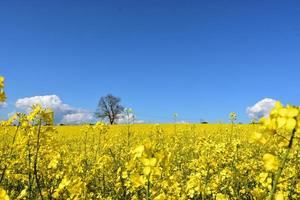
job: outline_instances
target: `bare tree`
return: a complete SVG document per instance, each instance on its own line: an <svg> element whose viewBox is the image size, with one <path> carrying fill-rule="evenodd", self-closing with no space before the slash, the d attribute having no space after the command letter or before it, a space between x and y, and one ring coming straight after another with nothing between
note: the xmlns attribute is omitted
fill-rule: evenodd
<svg viewBox="0 0 300 200"><path fill-rule="evenodd" d="M121 99L118 97L113 96L112 94L108 94L108 95L101 97L99 101L98 106L96 113L95 112L96 117L103 119L108 118L110 124L114 124L119 115L120 114L124 111L124 107L121 105L120 104Z"/></svg>

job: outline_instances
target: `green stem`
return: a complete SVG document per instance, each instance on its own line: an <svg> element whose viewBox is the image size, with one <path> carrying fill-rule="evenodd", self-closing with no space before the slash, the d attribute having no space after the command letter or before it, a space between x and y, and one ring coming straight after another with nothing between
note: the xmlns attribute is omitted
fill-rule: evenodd
<svg viewBox="0 0 300 200"><path fill-rule="evenodd" d="M150 200L151 199L150 188L150 175L148 176L147 189L147 200Z"/></svg>
<svg viewBox="0 0 300 200"><path fill-rule="evenodd" d="M32 186L31 183L31 152L30 147L31 149L30 140L30 136L29 136L27 144L28 152L28 199L31 199Z"/></svg>
<svg viewBox="0 0 300 200"><path fill-rule="evenodd" d="M277 184L281 175L285 165L290 151L292 147L293 140L295 135L296 130L294 128L292 134L290 138L288 147L284 155L283 154L283 159L275 176L274 183L273 181L272 189L270 195L270 200L274 200L274 198L276 191Z"/></svg>
<svg viewBox="0 0 300 200"><path fill-rule="evenodd" d="M34 163L34 174L38 190L40 196L42 200L43 200L42 192L41 189L39 181L40 182L38 175L38 155L40 147L40 137L41 129L42 119L40 119L39 122L38 130L37 135L36 149Z"/></svg>

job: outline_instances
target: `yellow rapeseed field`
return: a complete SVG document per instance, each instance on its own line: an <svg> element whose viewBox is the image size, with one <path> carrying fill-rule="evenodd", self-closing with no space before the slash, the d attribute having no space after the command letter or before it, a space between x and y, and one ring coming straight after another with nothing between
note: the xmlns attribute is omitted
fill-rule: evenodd
<svg viewBox="0 0 300 200"><path fill-rule="evenodd" d="M232 124L224 125L177 124L153 125L107 125L101 122L94 125L70 126L53 126L53 112L38 105L34 106L29 114L17 113L8 120L1 122L0 131L0 199L141 199L152 200L175 199L278 199L300 199L299 129L300 125L299 107L291 106L284 107L278 102L268 118L263 118L259 124L243 125L233 124L237 114L231 113ZM4 85L2 77L0 83L1 102L5 100Z"/></svg>

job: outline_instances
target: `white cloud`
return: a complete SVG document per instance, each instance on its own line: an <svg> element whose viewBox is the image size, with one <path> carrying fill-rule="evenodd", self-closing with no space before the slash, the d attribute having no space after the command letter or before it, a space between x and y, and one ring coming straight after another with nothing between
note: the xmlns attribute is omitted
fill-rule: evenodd
<svg viewBox="0 0 300 200"><path fill-rule="evenodd" d="M6 108L7 107L7 103L5 102L0 102L0 108Z"/></svg>
<svg viewBox="0 0 300 200"><path fill-rule="evenodd" d="M258 120L259 119L262 117L268 116L269 113L275 105L276 100L269 98L265 98L258 102L254 105L250 107L247 108L247 113L250 119Z"/></svg>
<svg viewBox="0 0 300 200"><path fill-rule="evenodd" d="M89 123L94 121L94 119L93 114L89 112L84 111L82 112L75 113L71 114L68 114L64 115L61 122L65 124L74 124Z"/></svg>
<svg viewBox="0 0 300 200"><path fill-rule="evenodd" d="M177 121L176 124L188 124L189 122L182 120L181 121Z"/></svg>
<svg viewBox="0 0 300 200"><path fill-rule="evenodd" d="M73 109L68 105L63 103L61 99L56 95L46 95L44 96L40 96L28 97L20 99L17 100L15 104L16 107L19 108L29 111L34 104L40 104L44 107L48 108L52 108L54 111L65 112Z"/></svg>
<svg viewBox="0 0 300 200"><path fill-rule="evenodd" d="M142 120L138 119L137 118L134 114L130 113L129 115L125 114L119 114L117 119L116 122L118 124L127 124L129 122L130 124L134 123L132 124L137 124L146 123Z"/></svg>
<svg viewBox="0 0 300 200"><path fill-rule="evenodd" d="M33 104L40 104L44 107L53 109L55 117L55 122L57 123L61 123L76 124L83 123L94 122L95 120L92 113L90 111L82 109L76 108L74 108L67 104L63 103L61 99L56 95L46 95L44 96L40 96L28 97L16 100L15 107L19 109L26 110L24 111L29 112Z"/></svg>

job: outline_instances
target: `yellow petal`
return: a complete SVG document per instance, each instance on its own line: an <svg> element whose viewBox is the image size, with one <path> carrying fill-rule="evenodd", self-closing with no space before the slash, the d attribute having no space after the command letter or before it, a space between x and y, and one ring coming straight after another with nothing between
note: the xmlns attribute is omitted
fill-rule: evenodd
<svg viewBox="0 0 300 200"><path fill-rule="evenodd" d="M154 175L159 176L161 175L161 171L160 168L156 167L155 166L152 170Z"/></svg>
<svg viewBox="0 0 300 200"><path fill-rule="evenodd" d="M278 168L279 162L276 156L275 156L271 154L268 153L264 155L263 158L264 166L267 171L276 171Z"/></svg>
<svg viewBox="0 0 300 200"><path fill-rule="evenodd" d="M287 121L286 118L282 117L278 117L280 118L277 118L277 124L278 128L280 128L284 127Z"/></svg>
<svg viewBox="0 0 300 200"><path fill-rule="evenodd" d="M252 133L249 143L250 141L250 143L254 142L257 142L261 144L265 144L267 141L265 137L263 137L263 134L259 132L256 132Z"/></svg>
<svg viewBox="0 0 300 200"><path fill-rule="evenodd" d="M279 115L282 117L286 117L288 113L288 112L287 108L280 108L279 111Z"/></svg>
<svg viewBox="0 0 300 200"><path fill-rule="evenodd" d="M144 145L142 145L138 146L138 147L134 149L133 153L135 154L135 157L141 157L144 151Z"/></svg>
<svg viewBox="0 0 300 200"><path fill-rule="evenodd" d="M10 199L5 190L1 188L0 189L0 199L3 200L9 200Z"/></svg>
<svg viewBox="0 0 300 200"><path fill-rule="evenodd" d="M4 77L0 76L0 88L3 88L4 86Z"/></svg>
<svg viewBox="0 0 300 200"><path fill-rule="evenodd" d="M288 117L292 118L297 116L299 114L299 110L295 108L291 107L290 106L287 110L287 113Z"/></svg>
<svg viewBox="0 0 300 200"><path fill-rule="evenodd" d="M276 124L277 121L275 117L274 120L273 118L267 128L272 131L277 129L277 122Z"/></svg>
<svg viewBox="0 0 300 200"><path fill-rule="evenodd" d="M143 174L147 176L148 175L150 174L151 170L151 168L149 167L144 167L143 172Z"/></svg>
<svg viewBox="0 0 300 200"><path fill-rule="evenodd" d="M276 117L278 114L278 110L276 109L272 109L270 112L270 116L272 117Z"/></svg>
<svg viewBox="0 0 300 200"><path fill-rule="evenodd" d="M267 143L267 139L265 137L261 137L257 142L261 144L266 144Z"/></svg>
<svg viewBox="0 0 300 200"><path fill-rule="evenodd" d="M152 158L150 159L149 160L149 166L153 167L156 166L157 160L156 158Z"/></svg>
<svg viewBox="0 0 300 200"><path fill-rule="evenodd" d="M268 127L271 122L271 119L269 118L262 117L260 120L260 122L263 126Z"/></svg>
<svg viewBox="0 0 300 200"><path fill-rule="evenodd" d="M142 158L141 161L142 162L144 166L150 166L150 160L146 158Z"/></svg>
<svg viewBox="0 0 300 200"><path fill-rule="evenodd" d="M284 195L282 191L278 191L280 192L276 192L275 196L275 200L284 200Z"/></svg>
<svg viewBox="0 0 300 200"><path fill-rule="evenodd" d="M279 109L282 108L282 105L280 101L277 101L275 104L275 109Z"/></svg>
<svg viewBox="0 0 300 200"><path fill-rule="evenodd" d="M125 179L128 177L128 173L125 171L123 171L122 174L122 178Z"/></svg>
<svg viewBox="0 0 300 200"><path fill-rule="evenodd" d="M132 177L131 175L131 179L134 185L134 187L138 187L142 186L146 183L146 179L142 176L137 175L133 175Z"/></svg>
<svg viewBox="0 0 300 200"><path fill-rule="evenodd" d="M295 128L297 123L295 119L293 118L289 118L286 123L286 128L289 130L293 130Z"/></svg>

